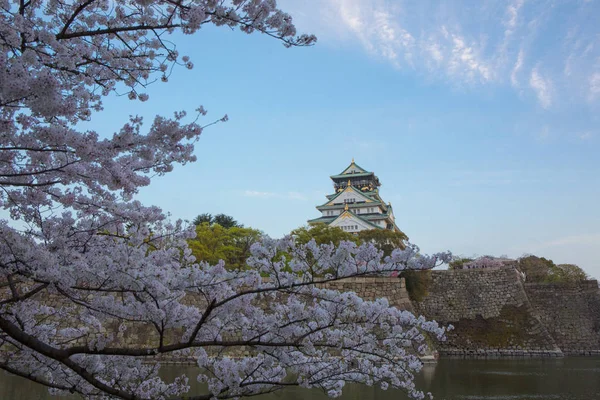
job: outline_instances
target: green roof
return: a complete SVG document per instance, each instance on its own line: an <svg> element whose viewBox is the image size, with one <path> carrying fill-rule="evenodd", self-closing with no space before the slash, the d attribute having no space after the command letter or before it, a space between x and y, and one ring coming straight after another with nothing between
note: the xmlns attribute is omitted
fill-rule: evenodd
<svg viewBox="0 0 600 400"><path fill-rule="evenodd" d="M365 197L370 200L373 200L372 196L368 194L374 192L362 192L353 186L350 186L355 192ZM326 203L321 205L322 206L326 206L327 203L333 200L339 196L343 193L345 189L339 192L334 195L327 196L328 200L329 199Z"/></svg>
<svg viewBox="0 0 600 400"><path fill-rule="evenodd" d="M326 204L319 206L315 207L319 210L323 209L325 210L343 208L346 204L351 208L359 208L367 206L374 206L385 205L381 202L377 201L372 201L374 202L354 203L343 203L331 205L326 205Z"/></svg>
<svg viewBox="0 0 600 400"><path fill-rule="evenodd" d="M329 177L332 179L348 179L354 177L366 177L374 175L374 173L372 172L365 172L361 173L355 173L343 174L333 175Z"/></svg>
<svg viewBox="0 0 600 400"><path fill-rule="evenodd" d="M380 226L374 224L370 221L385 219L389 219L389 214L386 213L382 214L360 215L348 210L351 214L359 219L364 222L376 228L381 229L385 229ZM343 213L338 214L340 215L332 216L324 216L317 218L306 221L310 224L313 223L323 223L330 224L342 215ZM394 222L392 220L392 224L398 229Z"/></svg>
<svg viewBox="0 0 600 400"><path fill-rule="evenodd" d="M321 217L313 219L306 221L310 224L311 223L317 223L321 222L329 224L331 222L337 218L337 216L329 216L325 217Z"/></svg>
<svg viewBox="0 0 600 400"><path fill-rule="evenodd" d="M361 172L370 174L372 173L361 167L352 160L351 164L342 171L338 176L357 175L358 175L358 173L352 174L344 174L344 171L348 170L350 168L354 165L354 167L358 170L363 171Z"/></svg>
<svg viewBox="0 0 600 400"><path fill-rule="evenodd" d="M385 213L376 213L372 214L367 214L363 217L369 220L378 220L385 219L389 218L389 214Z"/></svg>
<svg viewBox="0 0 600 400"><path fill-rule="evenodd" d="M351 214L362 221L371 226L378 229L384 229L381 227L376 225L356 214L350 211L347 211ZM335 217L329 224L336 220L337 219L342 215L345 213L341 213L340 215L336 216Z"/></svg>

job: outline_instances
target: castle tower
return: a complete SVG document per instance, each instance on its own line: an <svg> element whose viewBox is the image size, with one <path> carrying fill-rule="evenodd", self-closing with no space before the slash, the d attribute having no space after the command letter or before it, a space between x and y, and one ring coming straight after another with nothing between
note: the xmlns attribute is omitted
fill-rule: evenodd
<svg viewBox="0 0 600 400"><path fill-rule="evenodd" d="M338 227L348 232L355 233L363 230L374 229L387 229L395 231L400 231L396 225L391 203L386 204L379 195L380 182L377 176L372 172L367 171L356 164L353 159L350 165L340 174L331 176L335 192L327 197L328 201L322 205L315 207L322 213L321 217L307 221L310 224L325 223L331 226Z"/></svg>

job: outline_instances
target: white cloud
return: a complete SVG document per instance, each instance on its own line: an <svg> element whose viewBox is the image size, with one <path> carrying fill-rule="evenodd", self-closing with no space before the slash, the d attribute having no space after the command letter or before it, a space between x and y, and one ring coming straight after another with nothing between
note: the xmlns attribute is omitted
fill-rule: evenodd
<svg viewBox="0 0 600 400"><path fill-rule="evenodd" d="M518 75L523 66L524 52L522 48L519 52L518 56L511 73L511 82L514 87L518 87L519 86Z"/></svg>
<svg viewBox="0 0 600 400"><path fill-rule="evenodd" d="M595 234L585 234L568 236L555 239L542 243L537 246L540 249L549 248L559 246L586 245L595 245L600 247L600 233Z"/></svg>
<svg viewBox="0 0 600 400"><path fill-rule="evenodd" d="M597 68L600 62L600 48L597 44L600 28L592 20L581 17L591 12L590 6L580 2L567 9L551 7L544 3L519 0L488 2L473 2L466 6L457 7L451 0L427 1L375 0L280 0L283 8L290 11L297 19L299 29L317 34L321 46L338 46L342 43L365 52L400 69L412 69L429 80L446 80L451 86L510 85L520 93L534 93L539 104L544 108L556 107L558 98L568 98L570 102L594 102L600 98L600 75ZM556 25L557 18L566 23ZM553 32L550 36L543 32Z"/></svg>
<svg viewBox="0 0 600 400"><path fill-rule="evenodd" d="M507 51L512 40L513 35L518 28L519 12L524 3L524 0L516 0L508 5L506 10L506 14L508 17L504 24L505 26L504 37L503 41L500 46L499 51L499 57L498 61L502 63L506 62L507 55Z"/></svg>
<svg viewBox="0 0 600 400"><path fill-rule="evenodd" d="M366 50L371 53L380 56L398 66L404 61L410 64L412 57L411 49L416 41L411 34L400 26L390 8L381 2L371 1L343 0L329 0L333 7L337 9L341 20L341 24L354 33Z"/></svg>
<svg viewBox="0 0 600 400"><path fill-rule="evenodd" d="M589 89L590 93L589 96L591 101L595 100L596 98L600 97L600 73L596 72L590 77L589 82Z"/></svg>
<svg viewBox="0 0 600 400"><path fill-rule="evenodd" d="M504 34L506 35L512 34L512 30L516 27L520 8L523 6L524 0L518 0L508 5L507 9L507 13L509 16L507 23L506 21L507 29Z"/></svg>
<svg viewBox="0 0 600 400"><path fill-rule="evenodd" d="M552 104L552 81L548 78L544 78L539 72L537 67L532 69L530 80L529 84L536 94L540 105L544 108L549 108Z"/></svg>
<svg viewBox="0 0 600 400"><path fill-rule="evenodd" d="M467 45L464 38L458 35L452 35L453 48L452 51L452 57L449 66L450 70L463 76L467 77L468 81L472 81L477 75L485 81L489 80L491 76L489 67L485 65L477 55L473 47Z"/></svg>
<svg viewBox="0 0 600 400"><path fill-rule="evenodd" d="M592 139L594 136L594 134L590 131L584 131L586 132L579 133L577 136L580 140L585 141Z"/></svg>
<svg viewBox="0 0 600 400"><path fill-rule="evenodd" d="M425 50L429 53L431 57L437 64L441 63L444 59L444 57L442 53L441 48L439 44L434 42L435 43L430 43L426 45L425 46Z"/></svg>
<svg viewBox="0 0 600 400"><path fill-rule="evenodd" d="M269 192L263 192L250 190L246 190L244 193L245 198L246 197L253 197L268 198L275 197L277 193Z"/></svg>

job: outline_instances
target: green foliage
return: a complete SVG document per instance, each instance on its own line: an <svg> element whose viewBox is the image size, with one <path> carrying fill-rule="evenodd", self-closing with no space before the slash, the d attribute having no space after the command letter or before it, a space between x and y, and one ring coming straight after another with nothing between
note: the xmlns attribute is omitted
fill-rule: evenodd
<svg viewBox="0 0 600 400"><path fill-rule="evenodd" d="M574 283L584 281L590 278L578 265L572 264L560 264L555 267L550 275L549 280L557 282Z"/></svg>
<svg viewBox="0 0 600 400"><path fill-rule="evenodd" d="M583 281L589 278L587 274L578 266L573 264L563 264L557 265L551 260L541 257L530 255L519 260L518 268L525 273L528 282L549 283L574 283Z"/></svg>
<svg viewBox="0 0 600 400"><path fill-rule="evenodd" d="M223 214L218 214L214 217L213 222L213 224L216 224L220 225L225 228L232 228L234 227L243 228L243 225L238 223L233 217Z"/></svg>
<svg viewBox="0 0 600 400"><path fill-rule="evenodd" d="M450 270L462 269L462 268L465 263L475 260L472 258L470 258L459 256L453 258L453 260L449 263L448 268Z"/></svg>
<svg viewBox="0 0 600 400"><path fill-rule="evenodd" d="M412 301L419 302L423 300L428 294L429 287L431 286L432 280L432 275L431 270L424 270L418 271L404 271L399 275L405 279L406 288L410 298Z"/></svg>
<svg viewBox="0 0 600 400"><path fill-rule="evenodd" d="M389 230L378 229L366 230L361 231L356 235L343 230L337 227L332 227L323 223L318 223L310 226L304 226L296 229L291 232L297 243L303 244L308 243L311 239L315 240L317 244L327 244L332 243L337 246L342 241L351 241L358 245L368 242L372 243L387 256L396 248L405 249L405 242L409 238L402 232L396 232Z"/></svg>
<svg viewBox="0 0 600 400"><path fill-rule="evenodd" d="M243 225L238 223L233 217L223 214L218 214L214 216L209 213L205 213L197 216L193 221L194 225L198 226L204 223L211 225L217 224L225 228L229 228L238 227L242 229Z"/></svg>
<svg viewBox="0 0 600 400"><path fill-rule="evenodd" d="M383 251L385 256L390 255L395 248L405 249L405 242L409 238L402 232L394 232L390 230L376 229L360 231L357 235L347 232L337 227L332 227L323 223L318 223L310 226L304 226L296 229L291 232L291 236L295 238L296 242L300 244L305 244L314 239L317 244L328 244L333 243L336 247L343 241L348 241L353 242L359 245L366 242L372 242L379 250Z"/></svg>
<svg viewBox="0 0 600 400"><path fill-rule="evenodd" d="M383 251L385 256L389 256L394 249L403 249L406 247L405 243L408 239L407 235L402 232L396 232L391 230L377 229L372 229L370 230L364 230L359 232L358 235L359 240L363 243L371 242L381 251Z"/></svg>
<svg viewBox="0 0 600 400"><path fill-rule="evenodd" d="M193 224L197 226L203 224L203 223L212 224L213 218L212 214L208 213L198 215L193 221Z"/></svg>
<svg viewBox="0 0 600 400"><path fill-rule="evenodd" d="M193 254L198 261L205 261L211 264L215 264L222 259L228 269L241 269L245 268L245 262L250 254L250 247L255 243L261 240L263 233L254 229L235 226L227 228L217 223L210 225L206 221L196 226L197 237L189 241L189 244Z"/></svg>
<svg viewBox="0 0 600 400"><path fill-rule="evenodd" d="M350 241L360 245L358 237L337 227L332 227L323 223L318 223L311 226L304 226L296 229L291 232L291 236L300 244L305 244L314 239L318 245L332 243L337 247L341 241Z"/></svg>
<svg viewBox="0 0 600 400"><path fill-rule="evenodd" d="M546 282L549 274L552 269L555 268L555 264L552 261L542 257L539 257L532 255L526 257L522 257L519 261L518 266L521 271L525 274L528 282Z"/></svg>

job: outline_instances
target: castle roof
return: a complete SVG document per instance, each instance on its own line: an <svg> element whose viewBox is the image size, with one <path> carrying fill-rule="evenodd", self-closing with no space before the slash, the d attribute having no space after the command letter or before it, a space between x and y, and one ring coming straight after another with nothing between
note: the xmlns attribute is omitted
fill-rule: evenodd
<svg viewBox="0 0 600 400"><path fill-rule="evenodd" d="M352 175L359 174L373 174L373 173L361 167L354 162L353 158L352 161L350 165L343 170L340 174L336 175L333 176L337 177L341 177L345 175L354 174Z"/></svg>
<svg viewBox="0 0 600 400"><path fill-rule="evenodd" d="M347 208L344 212L337 216L329 217L323 217L308 221L310 225L310 223L317 223L321 222L330 225L335 226L335 222L349 218L358 222L364 225L369 229L383 229L383 228L370 222L365 216L358 215L354 213Z"/></svg>
<svg viewBox="0 0 600 400"><path fill-rule="evenodd" d="M378 188L380 184L378 177L372 172L365 169L356 164L353 158L351 164L340 173L330 177L334 182L335 193L326 196L328 200L323 204L316 207L322 213L321 217L309 220L308 224L323 223L334 226L338 225L345 229L349 229L355 232L366 229L390 229L399 231L395 222L391 204L386 204L379 195ZM383 226L375 224L384 220ZM348 218L355 222L348 225ZM356 213L359 208L362 213Z"/></svg>
<svg viewBox="0 0 600 400"><path fill-rule="evenodd" d="M374 175L374 173L372 172L362 172L358 173L344 173L330 176L331 179L346 179L350 177L369 177Z"/></svg>
<svg viewBox="0 0 600 400"><path fill-rule="evenodd" d="M377 200L372 200L372 195L368 195L371 193L366 193L362 192L350 184L349 186L332 196L327 202L320 206L318 207L329 206L333 206L334 204L334 200L338 197L342 195L344 193L352 191L356 193L362 198L364 198L365 203L369 203L370 204Z"/></svg>

